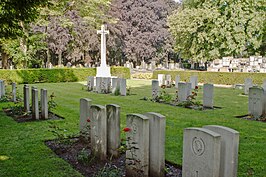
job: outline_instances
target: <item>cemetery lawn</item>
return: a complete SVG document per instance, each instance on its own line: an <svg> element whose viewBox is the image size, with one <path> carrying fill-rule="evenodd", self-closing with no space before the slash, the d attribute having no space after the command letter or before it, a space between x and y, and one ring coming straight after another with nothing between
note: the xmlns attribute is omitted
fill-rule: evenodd
<svg viewBox="0 0 266 177"><path fill-rule="evenodd" d="M55 100L59 107L53 112L65 118L64 120L54 120L18 123L0 111L0 176L8 177L21 176L54 176L58 177L62 176L83 176L75 170L66 162L62 159L58 158L55 153L45 145L44 141L57 138L52 132L50 126L55 125L64 130L59 133L68 136L78 136L79 130L79 98L88 98L92 99L92 103L101 105L110 104L116 104L121 106L121 128L125 127L126 114L131 113L137 113L156 112L166 116L166 160L182 165L182 157L183 129L189 127L201 127L205 125L218 125L230 127L240 132L238 176L241 177L251 176L258 177L264 177L266 173L266 165L265 161L266 157L266 124L262 122L241 119L233 117L247 114L248 110L248 97L241 94L243 90L215 87L214 92L214 105L223 108L220 109L200 111L194 110L141 100L140 99L144 97L151 98L151 81L139 80L128 80L127 83L131 91L131 96L119 96L99 94L87 92L82 83L52 83L34 84L39 89L46 88L49 96L53 91L55 95ZM202 88L200 87L197 99L202 101ZM12 105L13 103L0 103L0 108L6 107L8 104ZM175 89L166 89L167 92L175 93ZM21 94L23 85L19 85L18 89ZM7 94L12 88L8 86ZM121 136L126 136L123 132Z"/></svg>

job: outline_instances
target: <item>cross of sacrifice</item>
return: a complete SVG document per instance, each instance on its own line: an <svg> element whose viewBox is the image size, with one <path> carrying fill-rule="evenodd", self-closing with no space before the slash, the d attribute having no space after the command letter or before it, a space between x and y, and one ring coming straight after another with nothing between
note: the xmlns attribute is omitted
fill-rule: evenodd
<svg viewBox="0 0 266 177"><path fill-rule="evenodd" d="M106 35L110 33L109 32L108 30L105 30L105 25L102 25L101 28L101 30L97 30L97 34L101 34L101 63L100 67L105 67L106 65Z"/></svg>

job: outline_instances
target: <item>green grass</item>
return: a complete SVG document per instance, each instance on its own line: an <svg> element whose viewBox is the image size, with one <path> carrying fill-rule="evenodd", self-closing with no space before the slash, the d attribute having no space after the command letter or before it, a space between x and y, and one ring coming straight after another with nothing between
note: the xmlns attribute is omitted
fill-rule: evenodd
<svg viewBox="0 0 266 177"><path fill-rule="evenodd" d="M243 177L247 176L262 177L266 174L265 162L266 156L266 124L261 122L252 121L234 118L235 115L242 115L247 114L248 108L248 98L240 95L244 90L240 90L221 88L215 88L215 97L214 101L215 105L224 108L215 110L199 111L139 100L145 96L151 98L151 81L135 80L136 81L129 80L128 84L131 88L132 95L124 97L120 96L106 95L87 92L81 83L54 83L34 84L39 88L46 88L50 95L53 91L57 97L55 99L59 106L54 112L66 118L64 120L44 121L37 122L17 123L9 117L5 116L3 112L0 112L0 176L8 177L21 176L53 176L57 177L64 176L83 176L76 171L66 162L55 155L44 143L45 140L57 138L49 131L49 125L54 124L66 130L66 135L77 135L79 131L79 98L91 98L94 104L117 104L121 106L121 127L125 127L126 114L131 113L135 113L156 112L166 116L166 159L178 164L182 164L182 153L183 129L189 127L201 127L205 125L220 125L232 128L240 132L240 138L238 176ZM200 89L198 99L202 99L202 89ZM0 108L6 106L8 103L0 103ZM167 91L175 93L175 89L167 89ZM3 156L8 156L10 159L4 160ZM19 85L19 90L22 91L22 85Z"/></svg>

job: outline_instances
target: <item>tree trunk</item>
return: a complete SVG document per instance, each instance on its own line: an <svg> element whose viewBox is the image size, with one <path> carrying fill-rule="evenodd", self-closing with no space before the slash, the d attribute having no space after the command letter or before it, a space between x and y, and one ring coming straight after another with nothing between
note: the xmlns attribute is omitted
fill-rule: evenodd
<svg viewBox="0 0 266 177"><path fill-rule="evenodd" d="M62 52L60 51L58 55L58 66L61 67L62 61Z"/></svg>
<svg viewBox="0 0 266 177"><path fill-rule="evenodd" d="M4 69L8 69L8 54L6 52L2 51L2 68Z"/></svg>

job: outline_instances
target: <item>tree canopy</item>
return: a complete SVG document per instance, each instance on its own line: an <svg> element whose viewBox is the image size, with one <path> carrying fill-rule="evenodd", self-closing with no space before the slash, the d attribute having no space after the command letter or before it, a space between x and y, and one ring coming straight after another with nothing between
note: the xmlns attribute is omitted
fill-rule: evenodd
<svg viewBox="0 0 266 177"><path fill-rule="evenodd" d="M38 15L39 6L40 7L46 4L48 0L1 0L0 3L0 38L4 38L15 37L19 34L21 33L22 28L20 24L22 22L28 23L35 19Z"/></svg>
<svg viewBox="0 0 266 177"><path fill-rule="evenodd" d="M192 59L193 61L208 60L212 60L226 56L244 56L258 54L265 55L265 40L264 43L266 32L266 13L265 0L217 0L213 1L199 0L183 0L183 5L176 10L168 19L168 23L170 27L170 30L175 40L175 50L181 53L183 58Z"/></svg>
<svg viewBox="0 0 266 177"><path fill-rule="evenodd" d="M143 60L147 61L154 60L159 60L165 58L172 49L172 38L168 30L167 21L167 17L173 10L176 6L176 3L172 0L113 0L110 12L111 16L115 17L118 23L109 25L111 33L115 36L117 45L112 45L119 47L122 53L122 57L123 57L130 61L139 62Z"/></svg>

